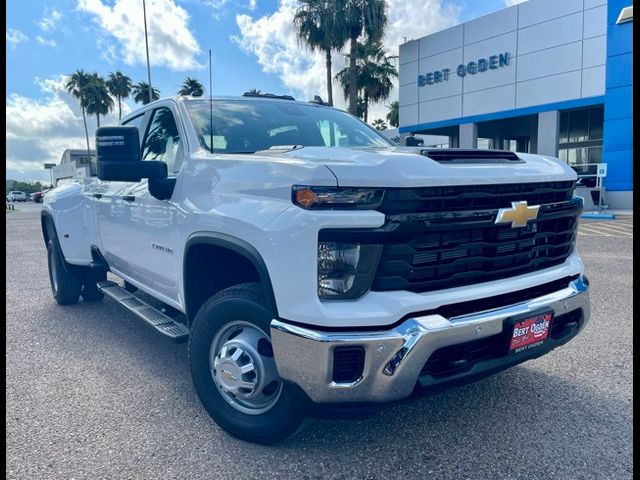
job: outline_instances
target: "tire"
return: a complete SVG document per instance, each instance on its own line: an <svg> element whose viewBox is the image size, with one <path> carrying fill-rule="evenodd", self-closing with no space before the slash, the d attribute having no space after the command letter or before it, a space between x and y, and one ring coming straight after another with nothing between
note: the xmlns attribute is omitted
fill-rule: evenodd
<svg viewBox="0 0 640 480"><path fill-rule="evenodd" d="M83 285L81 291L81 295L84 301L89 302L93 302L100 301L104 297L104 293L97 288L97 283L107 280L106 270L96 270L88 269L84 277Z"/></svg>
<svg viewBox="0 0 640 480"><path fill-rule="evenodd" d="M189 355L193 382L197 393L205 409L218 425L232 435L241 439L260 444L271 444L284 440L297 432L304 419L303 403L298 400L290 386L278 378L269 338L269 326L272 316L265 304L260 283L246 283L222 290L204 303L197 313L193 323L189 344ZM256 365L255 372L241 373L228 363L221 365L216 362L231 362L238 349L231 344L242 342L251 347L249 339L259 338L257 350L262 353L243 347L242 356L251 360L251 365ZM226 391L230 383L250 379L254 374L256 387L253 391L240 387L235 395ZM226 349L218 349L219 341L227 338ZM235 363L244 362L240 356ZM263 388L264 382L270 381L267 386ZM242 395L256 396L249 399Z"/></svg>
<svg viewBox="0 0 640 480"><path fill-rule="evenodd" d="M82 278L78 271L64 261L63 255L57 243L55 232L50 232L47 247L47 252L50 281L53 295L58 304L63 305L74 304L78 302L82 286Z"/></svg>

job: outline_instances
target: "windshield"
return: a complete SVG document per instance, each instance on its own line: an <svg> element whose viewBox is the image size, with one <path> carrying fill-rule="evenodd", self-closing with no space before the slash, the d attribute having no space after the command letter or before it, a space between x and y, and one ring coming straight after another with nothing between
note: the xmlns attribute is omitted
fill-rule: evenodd
<svg viewBox="0 0 640 480"><path fill-rule="evenodd" d="M220 153L251 153L277 146L285 146L298 145L302 146L351 147L377 147L394 145L390 141L363 122L342 111L317 105L278 101L213 100L213 123L210 129L210 105L208 100L190 100L185 102L200 142L205 149Z"/></svg>

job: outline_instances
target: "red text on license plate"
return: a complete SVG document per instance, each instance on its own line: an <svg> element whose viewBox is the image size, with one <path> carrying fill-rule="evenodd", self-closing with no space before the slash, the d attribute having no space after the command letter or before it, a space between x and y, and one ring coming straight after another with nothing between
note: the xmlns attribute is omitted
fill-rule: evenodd
<svg viewBox="0 0 640 480"><path fill-rule="evenodd" d="M548 312L525 319L514 324L510 347L510 351L515 353L529 349L541 345L548 336L553 315L551 312Z"/></svg>

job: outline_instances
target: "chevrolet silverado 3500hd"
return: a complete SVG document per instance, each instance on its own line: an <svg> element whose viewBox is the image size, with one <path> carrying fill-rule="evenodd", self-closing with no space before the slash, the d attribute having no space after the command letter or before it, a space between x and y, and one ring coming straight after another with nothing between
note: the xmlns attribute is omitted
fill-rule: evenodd
<svg viewBox="0 0 640 480"><path fill-rule="evenodd" d="M557 159L539 155L501 151L399 147L353 116L318 102L298 102L289 97L248 95L238 98L175 98L156 101L125 117L120 126L100 127L96 133L97 177L71 180L46 194L41 218L53 295L59 304L98 300L107 294L163 334L188 344L194 386L206 410L222 428L239 438L271 444L296 432L311 404L374 405L400 400L416 392L429 392L477 379L546 353L573 338L590 319L588 284L575 244L582 200L574 195L576 173Z"/></svg>

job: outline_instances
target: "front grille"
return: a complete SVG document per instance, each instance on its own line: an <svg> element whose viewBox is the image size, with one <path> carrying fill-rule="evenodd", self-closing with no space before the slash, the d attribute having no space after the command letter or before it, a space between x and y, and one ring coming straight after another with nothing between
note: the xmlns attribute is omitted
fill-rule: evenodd
<svg viewBox="0 0 640 480"><path fill-rule="evenodd" d="M562 264L572 252L576 232L578 204L572 203L568 205L542 207L538 219L521 228L512 228L510 224L494 224L495 213L483 217L459 218L448 221L410 221L398 223L393 236L389 236L383 247L379 264L372 286L373 291L403 290L422 292L444 289L516 276Z"/></svg>
<svg viewBox="0 0 640 480"><path fill-rule="evenodd" d="M576 182L570 181L525 183L509 184L428 187L405 189L390 189L386 191L380 211L387 214L429 212L448 212L464 210L496 209L511 206L511 202L520 201L527 201L529 205L550 204L571 201Z"/></svg>
<svg viewBox="0 0 640 480"><path fill-rule="evenodd" d="M386 223L378 229L333 229L321 230L319 240L381 245L383 250L371 286L372 291L404 290L420 293L509 278L563 264L573 250L581 204L572 200L574 181L521 184L433 187L409 189L391 189L385 192L385 198L379 210L386 214ZM538 217L525 227L513 228L510 223L494 224L499 208L511 207L511 202L526 201L530 205L541 205Z"/></svg>

